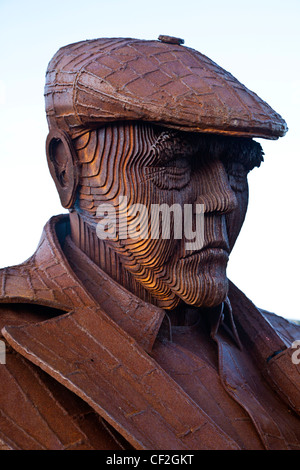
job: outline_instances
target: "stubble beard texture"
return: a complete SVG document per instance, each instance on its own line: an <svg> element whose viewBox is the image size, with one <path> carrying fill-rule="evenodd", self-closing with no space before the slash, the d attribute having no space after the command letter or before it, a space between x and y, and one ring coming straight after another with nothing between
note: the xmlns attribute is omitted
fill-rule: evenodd
<svg viewBox="0 0 300 470"><path fill-rule="evenodd" d="M180 259L172 262L167 269L167 275L164 281L178 300L181 299L187 304L197 307L212 307L221 304L226 298L228 291L228 281L226 273L227 259L226 255L220 255L216 261L211 253L207 256L201 253L198 253L186 259Z"/></svg>

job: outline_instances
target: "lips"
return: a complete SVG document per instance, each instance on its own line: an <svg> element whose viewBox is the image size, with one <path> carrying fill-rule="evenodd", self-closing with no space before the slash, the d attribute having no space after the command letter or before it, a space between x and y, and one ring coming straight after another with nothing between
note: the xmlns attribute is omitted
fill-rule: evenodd
<svg viewBox="0 0 300 470"><path fill-rule="evenodd" d="M230 249L228 243L224 240L216 240L205 244L202 248L194 251L190 251L185 254L181 259L187 259L199 255L201 258L201 262L211 257L215 259L217 257L221 258L225 258L228 260Z"/></svg>
<svg viewBox="0 0 300 470"><path fill-rule="evenodd" d="M230 250L228 242L225 240L217 240L204 244L203 248L200 250L198 251L202 252L205 250L215 250L213 249L225 251L229 255Z"/></svg>

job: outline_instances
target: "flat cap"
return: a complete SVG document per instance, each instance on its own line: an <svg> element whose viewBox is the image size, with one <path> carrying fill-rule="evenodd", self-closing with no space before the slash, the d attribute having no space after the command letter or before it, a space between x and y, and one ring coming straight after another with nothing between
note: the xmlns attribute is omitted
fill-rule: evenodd
<svg viewBox="0 0 300 470"><path fill-rule="evenodd" d="M202 132L236 136L276 139L287 132L286 122L270 106L242 84L230 74L200 52L182 45L182 41L164 40L165 36L160 36L161 40L142 40L130 38L105 38L83 41L63 47L57 52L49 63L46 75L45 95L47 119L50 128L58 128L65 131L72 137L76 137L87 130L112 121L133 121L140 120L184 131Z"/></svg>

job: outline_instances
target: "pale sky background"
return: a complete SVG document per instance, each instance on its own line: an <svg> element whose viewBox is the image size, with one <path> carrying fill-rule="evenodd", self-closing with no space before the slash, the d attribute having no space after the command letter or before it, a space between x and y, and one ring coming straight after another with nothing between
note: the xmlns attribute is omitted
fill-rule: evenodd
<svg viewBox="0 0 300 470"><path fill-rule="evenodd" d="M51 216L63 212L46 164L45 141L48 130L45 117L43 92L45 73L49 61L59 47L82 40L100 37L133 37L143 39L156 39L161 34L184 38L186 46L199 50L230 72L241 82L255 92L287 120L289 131L285 137L275 141L259 140L265 152L265 161L261 168L253 170L249 178L250 200L247 218L230 260L228 268L228 276L256 305L291 319L300 319L299 294L300 290L299 273L300 268L298 195L300 167L299 151L300 63L299 59L300 41L300 0L253 0L249 3L238 0L180 0L152 0L146 1L126 0L81 0L0 0L0 41L1 47L0 80L0 197L1 219L0 242L0 267L17 264L25 260L35 251L44 225Z"/></svg>

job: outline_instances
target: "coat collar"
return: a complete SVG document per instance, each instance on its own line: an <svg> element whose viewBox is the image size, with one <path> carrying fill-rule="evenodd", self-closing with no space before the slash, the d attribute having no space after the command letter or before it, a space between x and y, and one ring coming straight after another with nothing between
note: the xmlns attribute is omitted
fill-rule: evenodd
<svg viewBox="0 0 300 470"><path fill-rule="evenodd" d="M68 215L59 215L51 218L44 227L41 238L36 251L27 261L19 265L0 270L0 303L30 303L47 306L67 312L80 307L101 307L107 314L139 343L147 352L151 350L165 314L164 310L143 301L125 289L109 277L80 250L74 244L68 236L70 231ZM262 357L263 364L275 352L287 348L280 336L261 313L237 287L230 283L229 301L225 303L226 310L230 312L229 319L231 330L231 335L235 341L239 345L235 322L237 323L239 332L243 331L246 341L252 341L257 357ZM216 333L215 328L220 326L221 320L218 313L215 317L215 324L212 333Z"/></svg>
<svg viewBox="0 0 300 470"><path fill-rule="evenodd" d="M69 241L66 247L67 257L71 250L79 273L80 263L84 263L86 278L81 280L74 274L65 254L59 244L60 233L65 237L66 219L54 218L46 226L37 252L27 263L6 272L2 301L13 301L18 289L14 290L11 282L18 279L22 270L27 280L19 301L44 304L61 308L69 312L44 321L22 326L6 326L2 331L4 337L15 350L84 400L137 449L159 449L172 448L180 450L194 449L238 449L239 447L144 350L151 349L165 312L155 308L126 293L130 300L121 302L119 296L126 294L122 288L116 289L115 284L95 266L89 264ZM89 293L83 286L82 280L87 283L96 276L96 280L112 292L116 305L104 299L96 300L97 295L90 284ZM42 285L52 293L48 300L43 294ZM112 318L114 314L119 316L120 325ZM63 296L58 298L60 289ZM131 335L125 329L131 329Z"/></svg>
<svg viewBox="0 0 300 470"><path fill-rule="evenodd" d="M33 256L19 266L10 267L0 271L0 303L31 303L51 307L65 312L81 307L92 307L101 308L142 346L147 352L151 351L153 345L165 314L163 310L141 300L118 284L108 276L97 266L80 250L74 244L68 236L69 232L69 219L68 215L53 216L44 227L41 238L36 251Z"/></svg>
<svg viewBox="0 0 300 470"><path fill-rule="evenodd" d="M140 299L117 283L93 262L74 244L69 236L67 235L64 246L64 252L68 260L72 271L84 285L97 303L115 322L135 339L139 345L148 352L150 352L154 343L165 314L164 310L146 302Z"/></svg>
<svg viewBox="0 0 300 470"><path fill-rule="evenodd" d="M70 313L47 321L24 327L6 327L3 331L4 336L15 349L84 399L136 446L148 447L154 445L143 435L138 436L139 430L132 421L146 420L144 424L159 414L166 426L165 431L175 425L171 438L176 435L176 445L195 445L185 426L178 428L171 415L164 415L164 408L158 408L165 399L167 408L173 409L179 424L185 418L179 414L184 408L189 416L188 421L195 423L193 429L202 429L200 422L214 429L213 435L218 437L219 443L207 443L208 448L222 446L227 442L230 449L236 446L211 421L145 352L150 352L166 312L138 299L113 281L68 240L68 216L53 217L46 226L36 253L26 262L19 266L0 272L1 302L29 302L61 309ZM290 399L289 386L292 376L297 388L298 378L294 379L294 371L289 370L293 365L290 357L286 357L286 347L276 332L259 311L235 286L231 285L230 295L233 311L229 318L231 323L234 317L246 343L253 342L253 351L262 371L277 388L284 392L286 401ZM127 392L127 384L111 403L111 398L115 392L114 384L116 379L119 385L123 383L125 372L133 390L139 388L138 396L122 401ZM110 376L101 393L93 387L96 372L100 372L96 382L101 385L107 372ZM273 370L272 361L280 360L285 364L284 371ZM218 315L214 324L213 333L216 337L221 323ZM82 375L84 370L92 380L90 390L86 388L86 380ZM148 403L153 394L159 396L148 410ZM123 411L134 400L136 410ZM178 409L172 405L173 395L180 404ZM283 352L269 361L270 355L279 350ZM90 367L95 360L99 361L98 368ZM75 354L72 365L66 358ZM181 441L181 436L187 436L188 444ZM204 439L207 433L197 439L197 444ZM141 407L140 393L145 400ZM220 369L221 376L228 374ZM111 393L107 397L107 386ZM59 347L64 347L60 355ZM96 350L91 349L93 343ZM58 340L53 342L53 336Z"/></svg>

